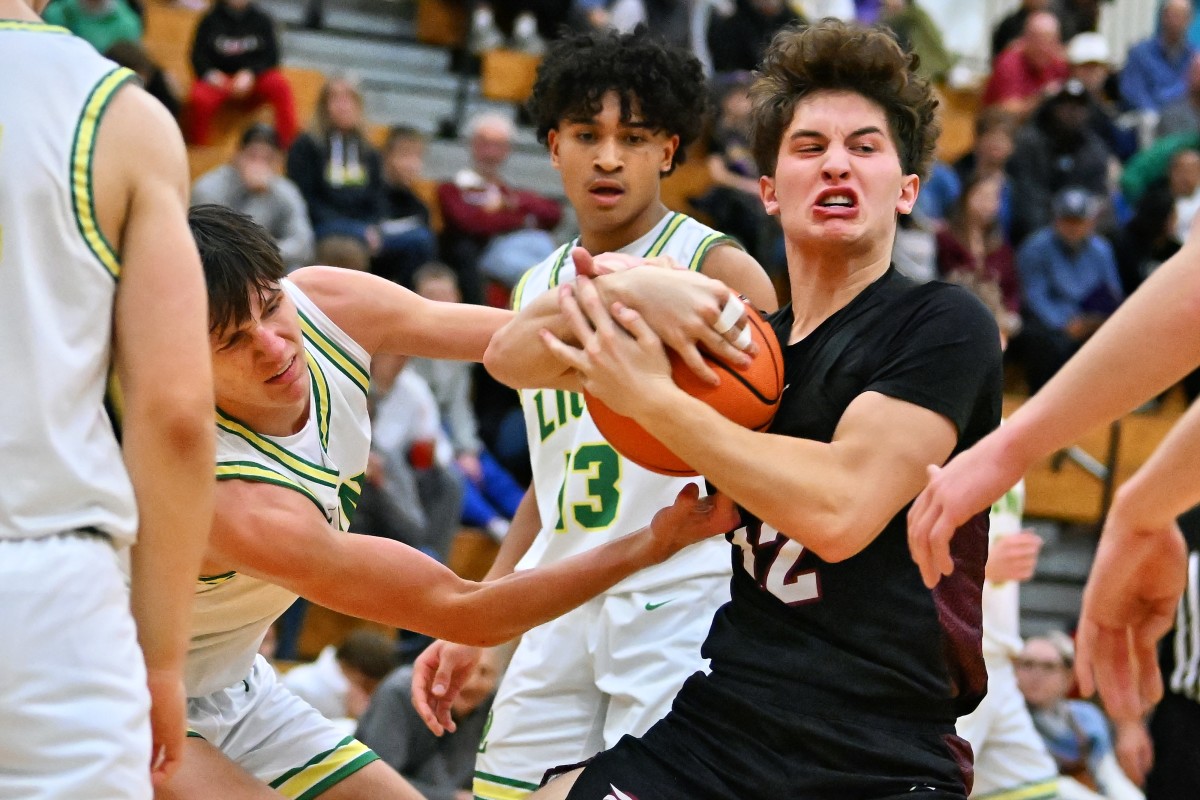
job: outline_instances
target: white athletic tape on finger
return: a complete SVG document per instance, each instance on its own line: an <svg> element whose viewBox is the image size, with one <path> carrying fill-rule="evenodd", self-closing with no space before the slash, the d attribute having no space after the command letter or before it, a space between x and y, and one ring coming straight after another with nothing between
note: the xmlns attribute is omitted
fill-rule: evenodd
<svg viewBox="0 0 1200 800"><path fill-rule="evenodd" d="M746 350L751 343L752 339L751 325L748 323L741 329L733 343L738 350Z"/></svg>
<svg viewBox="0 0 1200 800"><path fill-rule="evenodd" d="M740 298L735 295L731 294L713 327L718 333L723 335L730 331L742 317L745 312L745 307Z"/></svg>

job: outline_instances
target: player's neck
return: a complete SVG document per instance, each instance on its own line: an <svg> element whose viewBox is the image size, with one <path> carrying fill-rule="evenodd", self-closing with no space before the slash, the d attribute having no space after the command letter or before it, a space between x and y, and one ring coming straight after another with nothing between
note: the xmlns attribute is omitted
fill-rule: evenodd
<svg viewBox="0 0 1200 800"><path fill-rule="evenodd" d="M19 20L39 22L42 21L40 16L35 12L31 6L22 0L0 0L0 19L7 20Z"/></svg>
<svg viewBox="0 0 1200 800"><path fill-rule="evenodd" d="M840 259L835 252L827 251L803 252L793 251L789 245L788 258L793 316L793 325L789 343L802 340L833 314L847 305L872 283L885 274L890 265L890 251L868 259L847 258L843 250Z"/></svg>
<svg viewBox="0 0 1200 800"><path fill-rule="evenodd" d="M266 406L232 403L218 403L221 410L244 424L256 433L267 436L280 437L291 436L303 429L309 418L309 396L287 407Z"/></svg>
<svg viewBox="0 0 1200 800"><path fill-rule="evenodd" d="M671 211L657 198L628 223L615 228L602 228L598 226L589 226L585 220L580 219L580 245L593 254L615 252L631 244L649 233Z"/></svg>

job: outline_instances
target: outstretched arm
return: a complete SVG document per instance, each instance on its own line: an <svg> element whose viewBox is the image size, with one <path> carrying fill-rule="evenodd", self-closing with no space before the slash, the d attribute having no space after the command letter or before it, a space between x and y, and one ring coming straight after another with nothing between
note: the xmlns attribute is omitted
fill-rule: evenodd
<svg viewBox="0 0 1200 800"><path fill-rule="evenodd" d="M430 645L415 661L412 683L412 703L418 714L435 735L455 731L456 727L451 715L451 706L484 652L480 648L439 640ZM498 580L513 573L516 565L529 549L541 528L541 523L535 491L532 484L522 499L491 567L483 580L488 581Z"/></svg>
<svg viewBox="0 0 1200 800"><path fill-rule="evenodd" d="M1020 408L1006 423L942 469L930 467L930 481L909 512L909 540L911 553L929 587L953 568L949 555L950 539L958 526L996 500L1039 460L1079 439L1086 432L1122 416L1175 383L1200 364L1200 242L1200 216L1187 243L1135 292L1046 386Z"/></svg>
<svg viewBox="0 0 1200 800"><path fill-rule="evenodd" d="M687 545L734 528L738 516L727 498L699 498L695 486L681 493L674 506L659 512L651 526L585 553L543 568L519 572L485 583L466 581L422 553L390 539L334 531L309 499L295 491L270 484L230 480L217 485L217 510L206 569L234 570L275 583L320 604L343 613L461 643L483 646L500 644L579 605L638 570L663 561Z"/></svg>
<svg viewBox="0 0 1200 800"><path fill-rule="evenodd" d="M486 347L493 334L513 316L512 312L484 306L428 300L390 281L366 273L329 267L309 267L293 272L289 277L337 325L371 354L387 353L456 360L481 361Z"/></svg>

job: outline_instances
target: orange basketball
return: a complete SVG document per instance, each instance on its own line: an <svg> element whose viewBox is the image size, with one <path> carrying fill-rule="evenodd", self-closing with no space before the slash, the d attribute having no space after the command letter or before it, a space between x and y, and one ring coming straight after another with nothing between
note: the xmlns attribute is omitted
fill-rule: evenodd
<svg viewBox="0 0 1200 800"><path fill-rule="evenodd" d="M707 403L726 417L743 426L756 430L765 430L773 419L782 393L784 373L782 351L774 331L751 304L747 303L752 338L759 350L747 367L736 367L706 352L705 359L721 381L716 387L702 382L673 350L668 349L674 382L687 393ZM614 412L601 401L585 391L584 395L588 409L600 432L616 451L638 465L657 473L676 476L693 476L699 474L633 420Z"/></svg>

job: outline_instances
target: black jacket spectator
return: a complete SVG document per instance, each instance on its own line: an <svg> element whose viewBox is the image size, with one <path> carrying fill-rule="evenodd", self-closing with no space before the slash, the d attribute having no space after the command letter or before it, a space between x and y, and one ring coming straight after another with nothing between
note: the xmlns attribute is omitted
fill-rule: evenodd
<svg viewBox="0 0 1200 800"><path fill-rule="evenodd" d="M199 78L214 70L230 75L248 69L256 74L278 66L280 60L276 35L272 19L252 3L240 12L227 8L224 3L217 3L210 12L203 17L197 28L191 55L195 75Z"/></svg>
<svg viewBox="0 0 1200 800"><path fill-rule="evenodd" d="M737 0L736 7L732 15L724 18L714 15L710 22L707 38L713 69L718 73L755 70L767 45L776 32L785 26L803 19L780 0Z"/></svg>

